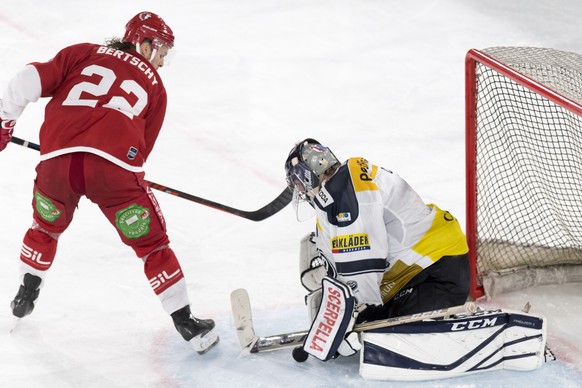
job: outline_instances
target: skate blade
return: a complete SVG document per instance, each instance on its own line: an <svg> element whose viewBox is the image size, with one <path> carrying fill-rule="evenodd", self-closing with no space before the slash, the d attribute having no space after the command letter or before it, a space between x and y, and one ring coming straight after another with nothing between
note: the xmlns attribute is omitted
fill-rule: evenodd
<svg viewBox="0 0 582 388"><path fill-rule="evenodd" d="M190 342L197 353L202 355L206 353L219 343L219 338L217 334L212 330L208 332L203 336L199 335L191 339Z"/></svg>
<svg viewBox="0 0 582 388"><path fill-rule="evenodd" d="M11 334L16 330L22 318L16 317L17 316L12 316L12 319L9 331L10 335Z"/></svg>

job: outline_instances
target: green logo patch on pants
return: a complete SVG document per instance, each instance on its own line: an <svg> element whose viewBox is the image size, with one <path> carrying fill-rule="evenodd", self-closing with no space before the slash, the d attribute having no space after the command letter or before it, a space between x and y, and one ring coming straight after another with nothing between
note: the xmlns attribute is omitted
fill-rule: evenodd
<svg viewBox="0 0 582 388"><path fill-rule="evenodd" d="M129 239L133 239L141 237L148 234L150 230L149 227L150 221L150 213L149 209L140 206L136 204L133 204L128 207L117 212L116 213L116 225L123 235Z"/></svg>
<svg viewBox="0 0 582 388"><path fill-rule="evenodd" d="M35 199L35 209L43 219L49 222L53 222L60 217L61 211L55 206L51 200L43 196L37 191L36 191L34 195Z"/></svg>

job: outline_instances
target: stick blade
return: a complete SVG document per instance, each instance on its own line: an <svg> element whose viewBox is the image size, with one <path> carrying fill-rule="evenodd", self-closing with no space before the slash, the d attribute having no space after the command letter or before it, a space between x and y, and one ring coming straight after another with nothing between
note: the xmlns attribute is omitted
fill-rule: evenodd
<svg viewBox="0 0 582 388"><path fill-rule="evenodd" d="M231 292L231 304L234 321L237 334L241 347L246 348L252 348L258 340L259 338L255 333L252 318L252 313L249 296L246 289L240 288Z"/></svg>

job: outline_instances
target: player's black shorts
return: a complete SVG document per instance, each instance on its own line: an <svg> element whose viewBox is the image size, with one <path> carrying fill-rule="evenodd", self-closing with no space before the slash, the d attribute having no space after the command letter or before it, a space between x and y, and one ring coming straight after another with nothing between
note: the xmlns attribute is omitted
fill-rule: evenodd
<svg viewBox="0 0 582 388"><path fill-rule="evenodd" d="M468 254L454 256L445 256L429 267L425 269L409 281L405 287L401 290L390 300L382 306L370 306L359 315L358 322L377 320L455 306L464 304L467 300L469 293L469 263Z"/></svg>

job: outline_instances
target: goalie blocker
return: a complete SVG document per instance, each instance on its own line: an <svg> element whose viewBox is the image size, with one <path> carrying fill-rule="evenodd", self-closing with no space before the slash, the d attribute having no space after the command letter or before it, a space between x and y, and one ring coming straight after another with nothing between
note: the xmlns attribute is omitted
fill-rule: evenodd
<svg viewBox="0 0 582 388"><path fill-rule="evenodd" d="M361 334L363 348L360 354L360 374L365 379L419 381L454 377L467 374L504 369L523 371L538 369L546 360L546 321L544 317L525 313L506 310L493 310L458 316L450 319L422 321L368 331Z"/></svg>
<svg viewBox="0 0 582 388"><path fill-rule="evenodd" d="M322 282L321 299L319 303L319 308L314 318L310 329L304 342L303 349L308 353L323 361L327 361L336 355L337 351L343 355L348 355L355 354L359 347L359 343L352 345L357 335L354 333L349 333L354 326L355 322L355 299L350 288L337 280L331 278L325 277Z"/></svg>

